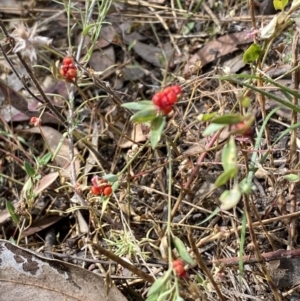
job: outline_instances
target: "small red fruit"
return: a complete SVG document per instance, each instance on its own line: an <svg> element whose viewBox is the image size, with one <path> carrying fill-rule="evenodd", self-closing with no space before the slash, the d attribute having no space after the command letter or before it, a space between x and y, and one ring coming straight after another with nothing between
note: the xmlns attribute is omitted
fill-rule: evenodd
<svg viewBox="0 0 300 301"><path fill-rule="evenodd" d="M170 105L173 105L177 100L177 96L175 92L171 90L171 92L170 90L167 94L167 98Z"/></svg>
<svg viewBox="0 0 300 301"><path fill-rule="evenodd" d="M187 275L187 273L185 269L184 270L184 266L183 263L181 259L177 259L173 261L173 267L178 277L185 278Z"/></svg>
<svg viewBox="0 0 300 301"><path fill-rule="evenodd" d="M30 125L31 124L35 126L41 126L42 121L41 120L40 118L36 117L31 117L30 121Z"/></svg>
<svg viewBox="0 0 300 301"><path fill-rule="evenodd" d="M69 69L66 74L65 77L69 79L73 79L76 78L77 74L77 70L75 69Z"/></svg>
<svg viewBox="0 0 300 301"><path fill-rule="evenodd" d="M182 90L180 86L179 85L178 85L171 86L172 89L176 95L182 94Z"/></svg>
<svg viewBox="0 0 300 301"><path fill-rule="evenodd" d="M69 57L64 57L62 62L63 64L63 65L67 66L74 63L74 62L73 58Z"/></svg>
<svg viewBox="0 0 300 301"><path fill-rule="evenodd" d="M162 109L166 107L171 105L169 102L167 94L163 93L163 95L161 99L161 102L160 109Z"/></svg>
<svg viewBox="0 0 300 301"><path fill-rule="evenodd" d="M157 94L156 92L152 98L152 102L157 106L160 107L161 105L161 99L163 95L163 93L161 92L157 92Z"/></svg>
<svg viewBox="0 0 300 301"><path fill-rule="evenodd" d="M101 194L101 190L100 187L92 186L91 189L92 194L97 195Z"/></svg>
<svg viewBox="0 0 300 301"><path fill-rule="evenodd" d="M110 186L106 186L103 191L103 195L106 196L108 196L112 194L112 187Z"/></svg>
<svg viewBox="0 0 300 301"><path fill-rule="evenodd" d="M60 73L62 77L65 77L66 73L66 70L65 72L64 67L61 67L60 69Z"/></svg>
<svg viewBox="0 0 300 301"><path fill-rule="evenodd" d="M171 86L167 87L162 91L165 93L170 93L168 92L173 91L173 87Z"/></svg>
<svg viewBox="0 0 300 301"><path fill-rule="evenodd" d="M160 109L164 114L165 115L169 114L172 110L172 106L168 106Z"/></svg>

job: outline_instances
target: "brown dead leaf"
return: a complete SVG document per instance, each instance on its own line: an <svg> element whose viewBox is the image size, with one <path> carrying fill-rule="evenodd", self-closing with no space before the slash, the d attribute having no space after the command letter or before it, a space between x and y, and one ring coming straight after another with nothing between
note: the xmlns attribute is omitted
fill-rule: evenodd
<svg viewBox="0 0 300 301"><path fill-rule="evenodd" d="M42 135L46 140L47 144L50 148L53 153L57 153L55 160L58 166L62 168L62 175L66 177L70 177L70 167L69 148L68 141L64 138L62 134L56 130L50 127L46 126L40 127L34 127L24 131L27 132L42 134ZM74 162L76 171L78 172L80 168L80 162L78 156L78 150L74 147L74 152L75 160ZM61 148L57 151L58 146ZM63 141L61 144L61 139Z"/></svg>
<svg viewBox="0 0 300 301"><path fill-rule="evenodd" d="M103 279L95 273L83 269L74 265L61 261L48 259L26 249L17 246L5 240L0 240L0 267L1 273L0 282L1 300L10 301L16 301L38 300L49 301L61 301L65 300L72 301L94 301L98 300L125 301L127 300L115 286L111 285L108 295L106 295L106 286Z"/></svg>
<svg viewBox="0 0 300 301"><path fill-rule="evenodd" d="M299 285L300 283L300 267L299 258L282 258L282 259L274 261L274 263L272 262L268 263L268 269L272 278L272 279L278 288L284 288L292 286Z"/></svg>
<svg viewBox="0 0 300 301"><path fill-rule="evenodd" d="M8 86L4 81L0 79L0 95L2 94L4 96L5 100L0 109L0 114L4 117L7 122L12 121L17 121L26 120L26 115L27 117L28 121L30 117L40 117L40 112L35 109L38 103L35 99L30 103L20 94ZM41 118L43 123L49 123L56 124L60 122L55 116L48 112L45 112Z"/></svg>
<svg viewBox="0 0 300 301"><path fill-rule="evenodd" d="M22 232L22 238L25 237L30 236L40 231L49 227L57 222L63 218L63 216L56 215L50 216L45 216L45 215L39 219L31 224L31 226Z"/></svg>
<svg viewBox="0 0 300 301"><path fill-rule="evenodd" d="M108 69L110 67L115 64L115 54L113 46L110 46L103 49L100 51L94 51L92 55L91 56L89 63L91 68L98 72L99 71L104 71Z"/></svg>
<svg viewBox="0 0 300 301"><path fill-rule="evenodd" d="M136 53L146 61L158 67L165 67L166 63L168 63L164 60L167 60L168 62L172 55L174 50L170 43L163 44L163 48L157 47L137 41L142 38L138 34L134 33L131 33L133 34L125 35L124 38L126 44L130 44L134 45L132 47Z"/></svg>
<svg viewBox="0 0 300 301"><path fill-rule="evenodd" d="M132 141L129 140L123 137L121 139L118 145L121 148L130 148L134 143L134 142L136 143L144 141L148 138L147 137L144 133L142 124L137 124L132 127L129 130L127 135L131 138Z"/></svg>
<svg viewBox="0 0 300 301"><path fill-rule="evenodd" d="M100 37L96 45L97 47L102 48L106 47L112 43L117 34L115 28L111 25L107 25L102 27L100 33Z"/></svg>
<svg viewBox="0 0 300 301"><path fill-rule="evenodd" d="M34 187L34 192L36 195L40 193L47 188L56 180L59 175L59 172L52 172L42 177L38 182L35 188Z"/></svg>
<svg viewBox="0 0 300 301"><path fill-rule="evenodd" d="M202 67L212 62L217 59L222 57L237 50L242 46L251 43L253 39L245 39L247 32L235 32L237 33L228 34L220 37L214 40L209 42L202 47L199 51L190 58L184 69L184 75L190 72L191 67L196 65L200 61Z"/></svg>

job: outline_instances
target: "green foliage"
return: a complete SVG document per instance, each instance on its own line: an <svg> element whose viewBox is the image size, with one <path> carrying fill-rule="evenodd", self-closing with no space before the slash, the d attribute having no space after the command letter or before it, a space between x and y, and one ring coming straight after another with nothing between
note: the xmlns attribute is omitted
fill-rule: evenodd
<svg viewBox="0 0 300 301"><path fill-rule="evenodd" d="M150 140L152 149L155 149L161 138L162 133L166 122L165 117L159 114L158 113L156 108L152 101L144 100L138 102L133 102L122 104L122 107L133 110L138 111L129 119L133 122L138 123L150 123L150 129L151 131L150 136Z"/></svg>
<svg viewBox="0 0 300 301"><path fill-rule="evenodd" d="M295 174L288 174L283 177L290 182L298 182L299 180L299 176Z"/></svg>
<svg viewBox="0 0 300 301"><path fill-rule="evenodd" d="M152 108L148 109L144 109L139 111L133 115L130 119L132 121L136 123L144 123L149 121L153 121L155 118L157 114L156 110L155 108Z"/></svg>
<svg viewBox="0 0 300 301"><path fill-rule="evenodd" d="M152 148L155 149L157 145L160 140L166 121L165 122L165 117L158 115L151 123L151 127L150 125L151 133L150 140Z"/></svg>
<svg viewBox="0 0 300 301"><path fill-rule="evenodd" d="M282 10L282 12L288 3L288 0L273 0L273 4L275 9L278 10Z"/></svg>
<svg viewBox="0 0 300 301"><path fill-rule="evenodd" d="M244 63L251 63L257 60L260 56L262 51L261 47L257 44L253 43L244 53L243 58Z"/></svg>
<svg viewBox="0 0 300 301"><path fill-rule="evenodd" d="M122 104L122 107L129 109L138 111L147 109L151 109L155 108L155 107L152 102L153 101L143 100L142 101L136 102L131 102Z"/></svg>
<svg viewBox="0 0 300 301"><path fill-rule="evenodd" d="M163 276L159 277L152 285L148 292L147 297L148 295L147 301L150 296L151 298L151 295L155 295L159 294L163 289L164 291L165 285L166 287L167 282L171 280L172 270L173 269L170 269L164 273Z"/></svg>
<svg viewBox="0 0 300 301"><path fill-rule="evenodd" d="M107 180L108 182L113 183L118 181L118 176L113 174L105 174L107 175L103 176L103 179Z"/></svg>
<svg viewBox="0 0 300 301"><path fill-rule="evenodd" d="M216 188L225 184L236 175L238 170L237 159L237 150L234 137L232 136L231 136L228 141L225 145L222 152L222 164L224 171L217 179L215 183Z"/></svg>
<svg viewBox="0 0 300 301"><path fill-rule="evenodd" d="M244 117L240 115L234 114L226 114L219 117L214 118L212 121L212 123L218 124L229 125L237 124L244 120Z"/></svg>
<svg viewBox="0 0 300 301"><path fill-rule="evenodd" d="M227 125L221 124L212 123L207 127L206 127L202 134L205 137L210 135L224 128Z"/></svg>
<svg viewBox="0 0 300 301"><path fill-rule="evenodd" d="M172 240L181 258L186 262L191 265L194 265L195 263L194 259L191 256L187 250L184 244L178 237L174 236L173 235Z"/></svg>
<svg viewBox="0 0 300 301"><path fill-rule="evenodd" d="M222 204L221 203L220 209L223 210L229 210L236 206L240 200L242 195L240 188L238 184L235 184L233 188L230 190L225 190L219 198Z"/></svg>
<svg viewBox="0 0 300 301"><path fill-rule="evenodd" d="M33 177L35 175L35 171L33 167L26 161L24 163L24 168L26 172L29 177Z"/></svg>
<svg viewBox="0 0 300 301"><path fill-rule="evenodd" d="M19 223L19 216L15 211L15 209L11 202L7 201L6 202L6 208L8 211L14 223L17 224Z"/></svg>

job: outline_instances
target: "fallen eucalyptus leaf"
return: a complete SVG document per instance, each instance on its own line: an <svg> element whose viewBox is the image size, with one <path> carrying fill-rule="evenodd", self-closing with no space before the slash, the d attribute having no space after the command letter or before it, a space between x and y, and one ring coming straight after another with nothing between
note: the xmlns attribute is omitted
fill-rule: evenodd
<svg viewBox="0 0 300 301"><path fill-rule="evenodd" d="M102 278L96 274L71 264L61 261L48 259L38 255L33 252L15 245L6 240L0 240L0 282L1 300L10 301L25 301L32 300L55 301L61 301L65 300L72 301L96 301L100 300L121 301L128 301L115 286L111 287L107 297L105 284Z"/></svg>

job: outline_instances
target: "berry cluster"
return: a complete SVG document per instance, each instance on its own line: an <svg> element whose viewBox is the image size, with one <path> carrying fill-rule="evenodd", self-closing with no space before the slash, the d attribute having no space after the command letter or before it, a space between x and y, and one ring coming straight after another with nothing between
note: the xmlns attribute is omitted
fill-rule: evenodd
<svg viewBox="0 0 300 301"><path fill-rule="evenodd" d="M112 188L110 184L109 184L107 180L97 177L99 176L94 176L91 181L92 182L91 193L95 195L97 195L108 196L112 194Z"/></svg>
<svg viewBox="0 0 300 301"><path fill-rule="evenodd" d="M183 261L181 259L177 259L173 261L173 267L175 271L177 276L181 278L186 278L187 276L187 272L184 267Z"/></svg>
<svg viewBox="0 0 300 301"><path fill-rule="evenodd" d="M163 90L156 93L154 95L152 98L152 101L157 108L166 115L170 112L171 112L173 106L177 101L178 97L182 92L181 87L177 85L173 85L168 87Z"/></svg>
<svg viewBox="0 0 300 301"><path fill-rule="evenodd" d="M66 58L65 56L62 62L62 66L60 68L60 72L61 76L68 80L74 80L77 76L77 69L74 63L74 59L71 57L67 56Z"/></svg>

